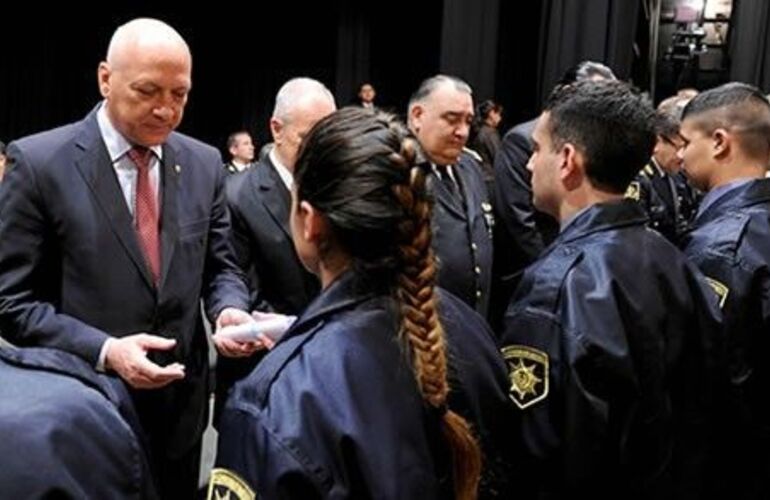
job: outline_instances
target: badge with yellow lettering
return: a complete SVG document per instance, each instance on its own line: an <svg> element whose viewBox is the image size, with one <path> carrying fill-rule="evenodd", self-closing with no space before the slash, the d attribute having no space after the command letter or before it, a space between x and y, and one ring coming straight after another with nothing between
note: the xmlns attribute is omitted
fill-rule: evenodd
<svg viewBox="0 0 770 500"><path fill-rule="evenodd" d="M705 278L707 282L719 298L719 304L720 308L723 308L727 297L729 293L729 288L724 284L719 281L707 276Z"/></svg>
<svg viewBox="0 0 770 500"><path fill-rule="evenodd" d="M524 345L511 345L503 348L502 353L508 367L510 385L509 396L520 409L524 409L546 398L549 390L549 358L545 352Z"/></svg>
<svg viewBox="0 0 770 500"><path fill-rule="evenodd" d="M636 201L640 201L640 185L638 181L632 181L629 185L625 193L624 198L631 199Z"/></svg>
<svg viewBox="0 0 770 500"><path fill-rule="evenodd" d="M221 468L216 468L212 470L208 491L207 500L255 500L257 496L248 484L234 472Z"/></svg>

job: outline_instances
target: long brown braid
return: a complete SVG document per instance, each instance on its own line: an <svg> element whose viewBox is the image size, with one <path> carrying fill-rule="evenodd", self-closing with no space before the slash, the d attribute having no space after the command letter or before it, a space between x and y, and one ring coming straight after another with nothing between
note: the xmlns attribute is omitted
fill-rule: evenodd
<svg viewBox="0 0 770 500"><path fill-rule="evenodd" d="M401 264L397 279L397 296L400 302L402 326L400 332L404 343L410 347L415 375L423 398L432 406L442 412L442 432L452 451L453 473L456 498L461 499L475 499L481 470L481 455L480 450L467 422L459 415L447 408L446 403L449 391L447 376L447 360L444 332L438 316L435 291L436 269L431 242L431 204L427 196L425 187L426 177L422 168L410 167L409 184L394 185L393 192L403 207L407 217L399 226L399 244L398 248ZM408 167L414 164L415 146L413 140L407 139L403 141L400 155Z"/></svg>
<svg viewBox="0 0 770 500"><path fill-rule="evenodd" d="M332 229L335 242L346 250L358 268L370 273L383 271L394 284L394 292L400 306L400 339L413 369L422 398L441 415L442 432L452 452L453 478L456 497L462 500L476 499L481 466L480 452L469 426L463 418L448 409L447 357L443 330L438 317L435 287L436 271L431 245L431 206L425 190L425 173L414 166L415 144L404 127L392 115L355 108L343 108L318 122L302 142L295 170L295 182L298 198L309 202L324 215Z"/></svg>

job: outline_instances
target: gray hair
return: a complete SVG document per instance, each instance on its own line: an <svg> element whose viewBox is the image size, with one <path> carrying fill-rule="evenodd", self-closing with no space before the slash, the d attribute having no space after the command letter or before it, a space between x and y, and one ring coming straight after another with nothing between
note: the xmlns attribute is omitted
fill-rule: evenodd
<svg viewBox="0 0 770 500"><path fill-rule="evenodd" d="M286 123L290 111L298 106L310 101L320 99L327 100L336 108L335 100L333 95L325 85L315 79L304 77L298 77L287 81L279 90L276 96L273 117Z"/></svg>
<svg viewBox="0 0 770 500"><path fill-rule="evenodd" d="M454 85L455 90L472 95L472 88L465 82L457 77L439 74L424 80L410 98L408 108L411 109L414 104L422 102L432 94L437 89L442 85L450 83Z"/></svg>

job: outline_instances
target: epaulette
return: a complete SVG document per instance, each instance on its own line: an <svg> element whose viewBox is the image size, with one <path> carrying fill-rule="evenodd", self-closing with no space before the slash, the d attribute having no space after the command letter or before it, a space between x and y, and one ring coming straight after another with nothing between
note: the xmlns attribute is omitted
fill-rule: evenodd
<svg viewBox="0 0 770 500"><path fill-rule="evenodd" d="M467 147L463 147L463 152L467 153L477 161L479 162L483 162L483 159L479 153L472 149Z"/></svg>
<svg viewBox="0 0 770 500"><path fill-rule="evenodd" d="M624 195L625 199L631 199L635 201L640 201L640 185L638 181L632 181L629 185Z"/></svg>

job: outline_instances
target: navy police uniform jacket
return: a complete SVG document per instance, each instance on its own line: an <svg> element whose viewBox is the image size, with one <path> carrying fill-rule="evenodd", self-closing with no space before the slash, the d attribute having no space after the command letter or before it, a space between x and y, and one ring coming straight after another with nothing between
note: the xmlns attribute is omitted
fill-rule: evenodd
<svg viewBox="0 0 770 500"><path fill-rule="evenodd" d="M717 299L697 269L671 244L645 226L646 218L634 201L597 204L576 215L538 261L526 270L506 314L502 346L511 381L510 396L519 408L513 425L521 430L523 459L519 474L527 479L519 484L544 498L653 498L666 498L675 482L682 491L699 486L710 440L710 399L718 377L721 334Z"/></svg>
<svg viewBox="0 0 770 500"><path fill-rule="evenodd" d="M229 490L242 498L250 498L249 491L256 492L260 498L366 498L411 499L451 498L452 492L450 453L441 435L438 411L428 407L421 397L410 365L397 337L399 326L397 305L388 292L355 272L347 272L326 288L250 375L234 386L221 418L217 462L209 488L210 498L222 498ZM450 391L448 406L466 418L480 440L485 460L485 474L481 485L482 498L511 498L508 482L515 480L509 459L512 407L507 395L506 370L484 321L466 305L446 292L439 294L439 306L448 344Z"/></svg>
<svg viewBox="0 0 770 500"><path fill-rule="evenodd" d="M141 499L156 498L136 414L129 395L122 383L117 378L97 374L89 364L75 355L49 348L32 348L22 349L2 348L0 352L0 454L0 497L17 499L58 498L104 498Z"/></svg>
<svg viewBox="0 0 770 500"><path fill-rule="evenodd" d="M487 316L491 286L493 253L492 234L494 223L494 214L479 162L465 151L453 168L454 178L462 196L453 195L450 187L437 176L428 163L424 165L428 172L427 187L434 199L432 215L433 248L439 265L438 284L468 304L483 316Z"/></svg>
<svg viewBox="0 0 770 500"><path fill-rule="evenodd" d="M770 179L752 180L727 192L711 204L695 219L692 230L683 239L683 250L697 264L720 296L728 338L729 366L731 397L729 404L725 404L728 415L724 429L733 445L730 459L726 464L731 470L723 481L731 484L728 494L734 498L768 498L770 494L770 400L767 395L770 388L770 337L770 213Z"/></svg>
<svg viewBox="0 0 770 500"><path fill-rule="evenodd" d="M673 243L678 244L681 236L687 229L697 209L698 201L698 196L695 189L690 186L682 172L672 175L663 172L651 162L643 168L629 187L627 191L627 196L638 201L645 211L649 219L649 225Z"/></svg>

